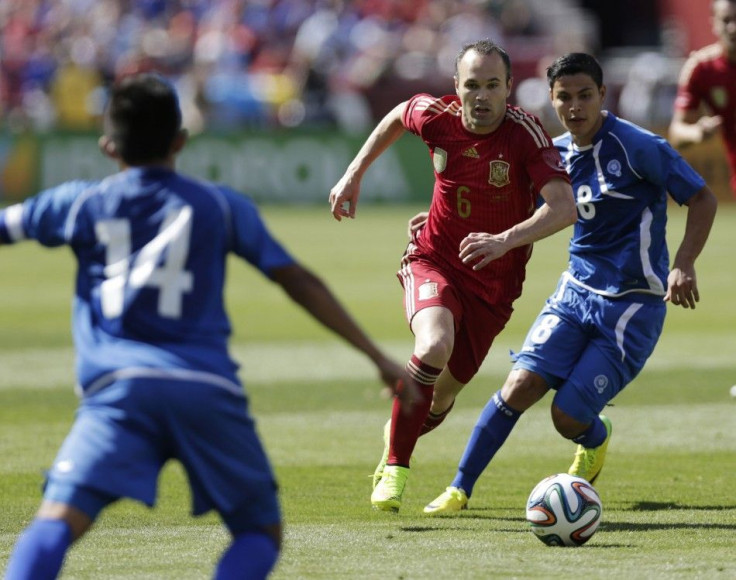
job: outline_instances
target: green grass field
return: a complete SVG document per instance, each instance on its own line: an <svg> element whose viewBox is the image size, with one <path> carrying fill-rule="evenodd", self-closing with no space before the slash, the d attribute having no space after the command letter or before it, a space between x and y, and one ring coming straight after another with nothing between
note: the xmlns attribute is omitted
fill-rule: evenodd
<svg viewBox="0 0 736 580"><path fill-rule="evenodd" d="M524 505L531 488L545 475L567 470L575 447L555 434L548 416L549 397L528 412L479 482L468 510L458 517L427 518L421 508L448 485L480 408L500 385L509 368L508 350L519 346L528 327L565 266L568 231L538 244L531 261L524 295L477 378L467 388L442 428L420 440L400 515L371 512L369 476L382 450L381 431L390 408L368 363L294 307L275 288L242 265L233 261L227 297L235 329L233 351L240 362L258 424L280 480L286 533L284 550L274 579L315 578L475 579L492 578L736 578L736 498L732 488L736 471L736 400L728 394L736 379L736 309L733 305L733 233L736 229L736 205L722 204L709 245L698 263L701 302L694 312L670 308L664 335L648 366L607 411L615 426L606 467L596 486L605 504L601 528L583 548L548 548L531 535L524 520ZM0 250L2 289L0 313L0 570L18 533L31 519L39 501L43 470L48 467L74 416L73 359L68 320L74 268L68 250L44 250L31 243ZM325 207L267 207L263 212L275 232L307 264L323 275L371 334L402 361L410 354L412 341L402 316L401 293L395 272L404 243L404 224L416 207L361 207L356 221L334 223ZM158 506L153 510L123 501L104 513L92 532L70 551L63 578L207 578L228 538L214 515L191 519L184 475L174 463L162 475ZM673 248L682 233L685 211L673 206L669 230Z"/></svg>

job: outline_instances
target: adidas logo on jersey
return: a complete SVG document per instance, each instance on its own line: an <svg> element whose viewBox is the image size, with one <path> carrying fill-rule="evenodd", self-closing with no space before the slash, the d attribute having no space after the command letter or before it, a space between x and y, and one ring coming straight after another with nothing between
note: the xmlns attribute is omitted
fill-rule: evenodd
<svg viewBox="0 0 736 580"><path fill-rule="evenodd" d="M462 155L466 157L473 158L479 158L479 155L475 147L470 147L462 152Z"/></svg>

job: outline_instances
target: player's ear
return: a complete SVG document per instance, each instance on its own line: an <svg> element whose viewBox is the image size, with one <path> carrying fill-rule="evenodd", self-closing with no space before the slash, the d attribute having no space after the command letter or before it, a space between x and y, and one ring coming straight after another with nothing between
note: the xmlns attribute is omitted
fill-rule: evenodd
<svg viewBox="0 0 736 580"><path fill-rule="evenodd" d="M601 104L604 102L606 93L606 85L601 85L600 90L599 88Z"/></svg>
<svg viewBox="0 0 736 580"><path fill-rule="evenodd" d="M98 145L103 155L115 160L119 159L119 155L117 151L117 147L112 139L106 135L102 135L98 140Z"/></svg>

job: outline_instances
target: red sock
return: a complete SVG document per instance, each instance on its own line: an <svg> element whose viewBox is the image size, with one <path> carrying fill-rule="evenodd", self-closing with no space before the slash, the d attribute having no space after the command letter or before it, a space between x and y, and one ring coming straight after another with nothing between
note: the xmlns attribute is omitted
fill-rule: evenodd
<svg viewBox="0 0 736 580"><path fill-rule="evenodd" d="M421 436L431 431L441 424L447 416L451 411L454 406L454 399L450 406L444 411L438 414L429 413L423 424L420 432L420 436Z"/></svg>
<svg viewBox="0 0 736 580"><path fill-rule="evenodd" d="M411 359L407 365L407 371L418 384L421 395L421 399L414 404L410 414L403 413L397 399L394 402L392 410L391 437L387 464L409 467L411 456L423 425L429 413L435 383L442 369L438 369L421 362L416 356L412 355Z"/></svg>

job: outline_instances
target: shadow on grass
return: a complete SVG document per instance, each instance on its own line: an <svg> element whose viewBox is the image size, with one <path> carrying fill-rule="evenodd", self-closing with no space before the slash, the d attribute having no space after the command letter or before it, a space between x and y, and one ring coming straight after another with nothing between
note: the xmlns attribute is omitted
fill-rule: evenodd
<svg viewBox="0 0 736 580"><path fill-rule="evenodd" d="M453 519L459 521L464 520L504 521L519 524L519 528L498 528L494 530L498 532L527 533L526 522L523 518L503 516L498 514L499 510L491 508L480 508L466 510L460 515L436 515L431 518L437 522L437 526L403 526L401 531L418 533L441 531L461 531L465 528L457 526L449 527L440 523ZM619 531L627 532L669 530L677 529L730 530L736 530L736 523L698 522L683 521L677 522L663 522L657 523L617 521L603 521L600 528L611 532ZM616 512L695 511L713 511L736 510L736 505L693 506L680 504L673 502L656 502L642 501L627 507L622 507L611 510Z"/></svg>
<svg viewBox="0 0 736 580"><path fill-rule="evenodd" d="M707 523L685 522L657 523L629 522L607 522L601 522L601 529L608 531L646 531L669 530L683 529L692 530L700 529L707 530L732 530L736 531L736 524Z"/></svg>
<svg viewBox="0 0 736 580"><path fill-rule="evenodd" d="M466 532L474 534L477 534L477 530L458 526L446 527L448 526L439 526L435 527L429 526L404 526L399 529L403 532L414 533L437 532L448 532L454 534ZM530 531L525 525L525 521L512 518L492 518L495 519L503 519L518 522L519 526L515 528L499 528L491 530L492 533L501 534L510 534L529 535ZM612 543L602 544L592 542L586 545L586 549L632 548L633 544ZM615 531L606 525L606 531ZM490 518L469 518L472 519L492 519ZM435 516L435 518L440 518L443 516Z"/></svg>
<svg viewBox="0 0 736 580"><path fill-rule="evenodd" d="M440 530L461 531L461 528L450 528L442 526L438 527L422 526L403 526L399 529L404 532L412 532L416 533L427 532L435 532Z"/></svg>
<svg viewBox="0 0 736 580"><path fill-rule="evenodd" d="M684 505L674 502L660 502L642 501L634 504L630 507L621 509L620 511L668 511L672 510L705 511L713 511L736 510L736 505L715 505L711 506L707 505Z"/></svg>

